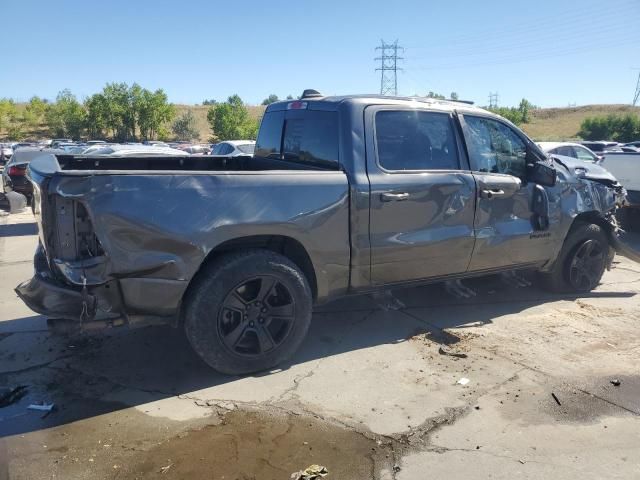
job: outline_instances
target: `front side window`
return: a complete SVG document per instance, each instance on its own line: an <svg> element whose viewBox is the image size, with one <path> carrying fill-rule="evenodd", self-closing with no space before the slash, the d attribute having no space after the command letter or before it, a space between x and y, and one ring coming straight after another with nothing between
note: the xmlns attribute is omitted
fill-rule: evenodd
<svg viewBox="0 0 640 480"><path fill-rule="evenodd" d="M451 119L448 114L413 110L384 110L376 112L375 123L375 134L379 165L386 170L394 171L415 170L450 170L459 169L459 163L455 137Z"/></svg>
<svg viewBox="0 0 640 480"><path fill-rule="evenodd" d="M594 162L598 159L597 158L594 154L587 149L582 147L581 147L576 146L572 147L575 153L576 158L577 158L583 161L590 162Z"/></svg>
<svg viewBox="0 0 640 480"><path fill-rule="evenodd" d="M464 116L467 128L465 134L471 162L478 171L483 172L507 174L522 178L525 176L526 166L526 145L523 139L508 126L498 121L489 118L469 116Z"/></svg>

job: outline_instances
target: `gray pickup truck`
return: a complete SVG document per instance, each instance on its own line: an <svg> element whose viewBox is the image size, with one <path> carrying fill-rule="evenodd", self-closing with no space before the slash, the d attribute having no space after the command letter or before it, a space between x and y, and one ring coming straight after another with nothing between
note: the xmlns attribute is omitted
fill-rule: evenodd
<svg viewBox="0 0 640 480"><path fill-rule="evenodd" d="M372 96L325 97L307 90L300 100L270 104L263 115L254 156L213 159L207 156L117 157L45 155L31 162L28 174L34 186L34 208L41 240L34 259L36 274L15 290L33 311L82 326L164 323L182 327L196 352L213 368L232 375L268 369L292 355L307 335L313 305L339 296L391 288L395 286L458 279L517 269L537 269L545 286L556 291L586 292L596 287L619 245L613 213L626 193L613 177L598 166L549 159L524 133L503 118L463 102Z"/></svg>

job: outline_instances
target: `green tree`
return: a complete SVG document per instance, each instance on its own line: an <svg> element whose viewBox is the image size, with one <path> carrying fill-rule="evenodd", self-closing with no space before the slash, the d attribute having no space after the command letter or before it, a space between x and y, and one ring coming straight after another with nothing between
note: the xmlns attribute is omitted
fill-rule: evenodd
<svg viewBox="0 0 640 480"><path fill-rule="evenodd" d="M183 140L190 141L199 139L200 135L196 126L196 120L192 110L187 110L172 123L172 132L178 140Z"/></svg>
<svg viewBox="0 0 640 480"><path fill-rule="evenodd" d="M530 122L530 110L538 108L527 100L523 98L517 107L501 107L491 108L487 107L487 109L505 118L515 124L518 125Z"/></svg>
<svg viewBox="0 0 640 480"><path fill-rule="evenodd" d="M46 101L37 96L33 96L25 108L23 114L23 119L25 124L32 129L40 126L44 122L44 118L48 105Z"/></svg>
<svg viewBox="0 0 640 480"><path fill-rule="evenodd" d="M175 109L174 105L169 103L166 93L161 88L153 92L142 88L135 98L134 103L134 111L137 115L139 129L141 139L148 140L158 138L161 134L165 136L169 133L164 126L173 119L175 115Z"/></svg>
<svg viewBox="0 0 640 480"><path fill-rule="evenodd" d="M205 99L202 103L202 105L206 105L204 106L211 105L215 105L218 103L217 100L213 99Z"/></svg>
<svg viewBox="0 0 640 480"><path fill-rule="evenodd" d="M451 100L458 100L459 98L458 93L456 92L451 92L450 97Z"/></svg>
<svg viewBox="0 0 640 480"><path fill-rule="evenodd" d="M0 131L11 128L11 126L15 121L18 115L17 108L13 100L4 98L5 99L0 99Z"/></svg>
<svg viewBox="0 0 640 480"><path fill-rule="evenodd" d="M294 97L293 96L289 94L288 96L287 94L286 100L294 100Z"/></svg>
<svg viewBox="0 0 640 480"><path fill-rule="evenodd" d="M247 109L238 95L234 95L229 97L226 102L217 104L209 109L207 115L207 119L213 132L212 141L221 141L235 139L255 139L257 134L258 126L258 122L250 117Z"/></svg>
<svg viewBox="0 0 640 480"><path fill-rule="evenodd" d="M86 113L83 107L69 89L66 89L58 93L55 103L48 106L45 113L45 119L50 131L54 136L63 137L70 137L76 139L83 135L85 125Z"/></svg>
<svg viewBox="0 0 640 480"><path fill-rule="evenodd" d="M430 90L426 96L428 98L441 99L445 99L445 96L441 94L436 93Z"/></svg>
<svg viewBox="0 0 640 480"><path fill-rule="evenodd" d="M267 97L267 98L263 100L262 105L264 105L265 106L276 102L279 101L278 95L272 94Z"/></svg>
<svg viewBox="0 0 640 480"><path fill-rule="evenodd" d="M622 116L612 114L607 116L593 117L588 117L582 122L580 130L577 134L582 138L588 140L612 140L620 142L627 142L635 140L640 137L640 116L630 113Z"/></svg>

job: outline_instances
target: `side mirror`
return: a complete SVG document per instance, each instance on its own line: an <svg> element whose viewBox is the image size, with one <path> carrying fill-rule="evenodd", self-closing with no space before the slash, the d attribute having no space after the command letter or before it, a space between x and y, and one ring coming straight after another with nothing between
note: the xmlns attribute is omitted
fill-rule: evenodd
<svg viewBox="0 0 640 480"><path fill-rule="evenodd" d="M556 170L552 164L545 162L535 162L528 176L530 181L536 184L548 187L552 187L556 185L557 175Z"/></svg>

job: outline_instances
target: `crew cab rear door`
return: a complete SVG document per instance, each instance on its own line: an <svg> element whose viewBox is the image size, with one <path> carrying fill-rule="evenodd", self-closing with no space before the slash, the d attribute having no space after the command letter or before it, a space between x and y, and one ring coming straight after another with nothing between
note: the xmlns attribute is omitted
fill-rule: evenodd
<svg viewBox="0 0 640 480"><path fill-rule="evenodd" d="M460 118L472 171L477 187L477 202L474 226L476 240L469 271L480 271L496 269L512 266L523 266L548 260L552 250L552 231L539 231L534 229L532 207L535 184L526 182L526 158L527 142L523 135L508 124L496 118L479 114L463 114Z"/></svg>
<svg viewBox="0 0 640 480"><path fill-rule="evenodd" d="M367 172L370 183L370 231L372 284L380 285L434 278L466 272L474 245L473 228L475 201L475 182L470 172L453 116L449 113L395 105L391 106L370 106L365 111L365 123L367 135Z"/></svg>

